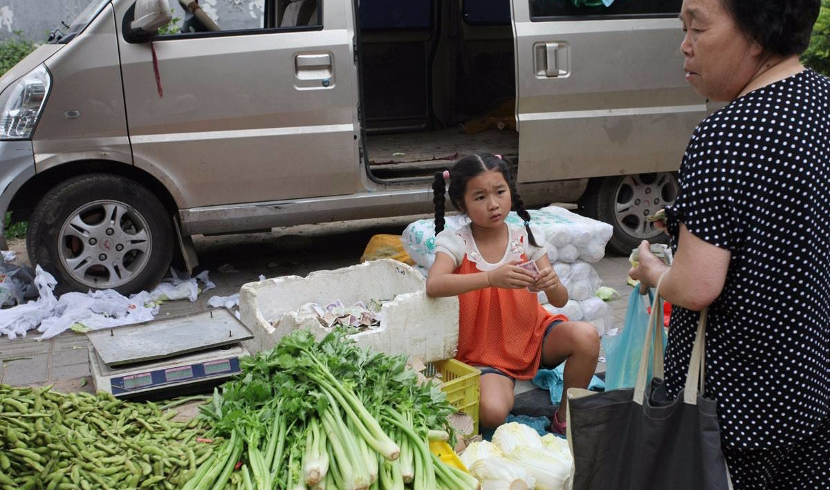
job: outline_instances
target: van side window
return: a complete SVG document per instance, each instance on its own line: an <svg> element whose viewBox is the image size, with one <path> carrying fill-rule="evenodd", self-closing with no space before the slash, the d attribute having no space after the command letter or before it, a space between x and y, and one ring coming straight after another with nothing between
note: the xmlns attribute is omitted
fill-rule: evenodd
<svg viewBox="0 0 830 490"><path fill-rule="evenodd" d="M572 20L576 17L588 19L606 18L610 17L619 18L669 17L677 16L681 10L682 0L614 0L607 8L602 0L529 0L532 21L553 21Z"/></svg>
<svg viewBox="0 0 830 490"><path fill-rule="evenodd" d="M171 3L173 20L159 31L159 36L185 36L196 33L204 34L213 32L250 34L254 31L289 29L294 30L298 28L321 26L320 6L321 0L266 0L262 2L229 2L213 0L179 0ZM214 25L205 25L211 23L201 20L206 15ZM202 12L195 12L198 8Z"/></svg>

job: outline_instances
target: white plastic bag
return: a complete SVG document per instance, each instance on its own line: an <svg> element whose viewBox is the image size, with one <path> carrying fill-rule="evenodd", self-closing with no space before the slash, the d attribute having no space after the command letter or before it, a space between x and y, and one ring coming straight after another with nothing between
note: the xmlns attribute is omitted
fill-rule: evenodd
<svg viewBox="0 0 830 490"><path fill-rule="evenodd" d="M55 297L53 291L57 283L53 276L37 266L34 284L40 294L38 299L12 308L0 310L0 334L4 334L12 339L18 336L25 336L27 331L36 328L46 318L51 317L58 301Z"/></svg>
<svg viewBox="0 0 830 490"><path fill-rule="evenodd" d="M549 206L540 210L530 210L531 224L540 231L542 236L535 236L537 243L544 243L548 251L551 262L573 262L580 259L592 263L602 259L605 247L613 232L611 225L577 215L563 208ZM434 219L423 219L409 224L402 234L403 246L408 255L419 265L429 268L434 261L435 245ZM469 220L465 215L450 215L445 217L445 229L456 229L465 225ZM522 226L523 220L512 211L505 221L515 226Z"/></svg>

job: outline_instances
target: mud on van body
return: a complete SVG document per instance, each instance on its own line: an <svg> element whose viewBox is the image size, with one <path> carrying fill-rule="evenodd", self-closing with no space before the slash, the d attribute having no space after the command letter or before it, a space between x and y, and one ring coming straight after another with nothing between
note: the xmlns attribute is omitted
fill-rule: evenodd
<svg viewBox="0 0 830 490"><path fill-rule="evenodd" d="M684 82L678 0L617 0L608 7L576 7L571 0L360 0L307 0L265 0L263 13L213 20L192 0L93 0L65 33L57 35L0 78L0 212L12 211L15 220L30 220L27 244L31 259L56 275L64 290L113 288L125 294L150 287L161 278L179 249L193 266L192 235L235 233L290 225L432 212L430 177L464 153L483 151L501 154L512 164L524 201L530 205L558 201L581 202L589 216L614 224L613 249L626 250L658 233L644 218L675 199L677 188L674 173L695 125L707 114L706 103Z"/></svg>

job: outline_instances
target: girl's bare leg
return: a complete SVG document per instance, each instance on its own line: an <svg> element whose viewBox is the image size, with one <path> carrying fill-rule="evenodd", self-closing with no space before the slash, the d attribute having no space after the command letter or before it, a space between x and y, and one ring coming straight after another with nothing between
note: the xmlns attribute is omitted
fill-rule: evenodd
<svg viewBox="0 0 830 490"><path fill-rule="evenodd" d="M549 333L542 349L542 367L548 366L555 367L567 360L564 372L564 387L557 416L560 422L565 422L567 399L567 390L572 387L587 388L594 374L599 356L600 344L599 337L595 328L587 322L570 321L557 324Z"/></svg>

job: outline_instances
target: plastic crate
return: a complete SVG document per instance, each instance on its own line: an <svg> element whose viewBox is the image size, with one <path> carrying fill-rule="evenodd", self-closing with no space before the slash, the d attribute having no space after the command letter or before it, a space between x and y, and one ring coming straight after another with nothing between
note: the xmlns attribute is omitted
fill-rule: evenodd
<svg viewBox="0 0 830 490"><path fill-rule="evenodd" d="M429 444L430 452L438 457L441 461L450 466L465 472L469 473L468 469L463 464L456 453L452 449L448 443L443 441L430 441Z"/></svg>
<svg viewBox="0 0 830 490"><path fill-rule="evenodd" d="M454 359L448 359L441 361L435 361L431 363L437 372L441 374L441 379L443 383L442 389L445 393L450 404L461 412L466 414L473 418L473 435L478 434L479 424L480 371L474 368Z"/></svg>

